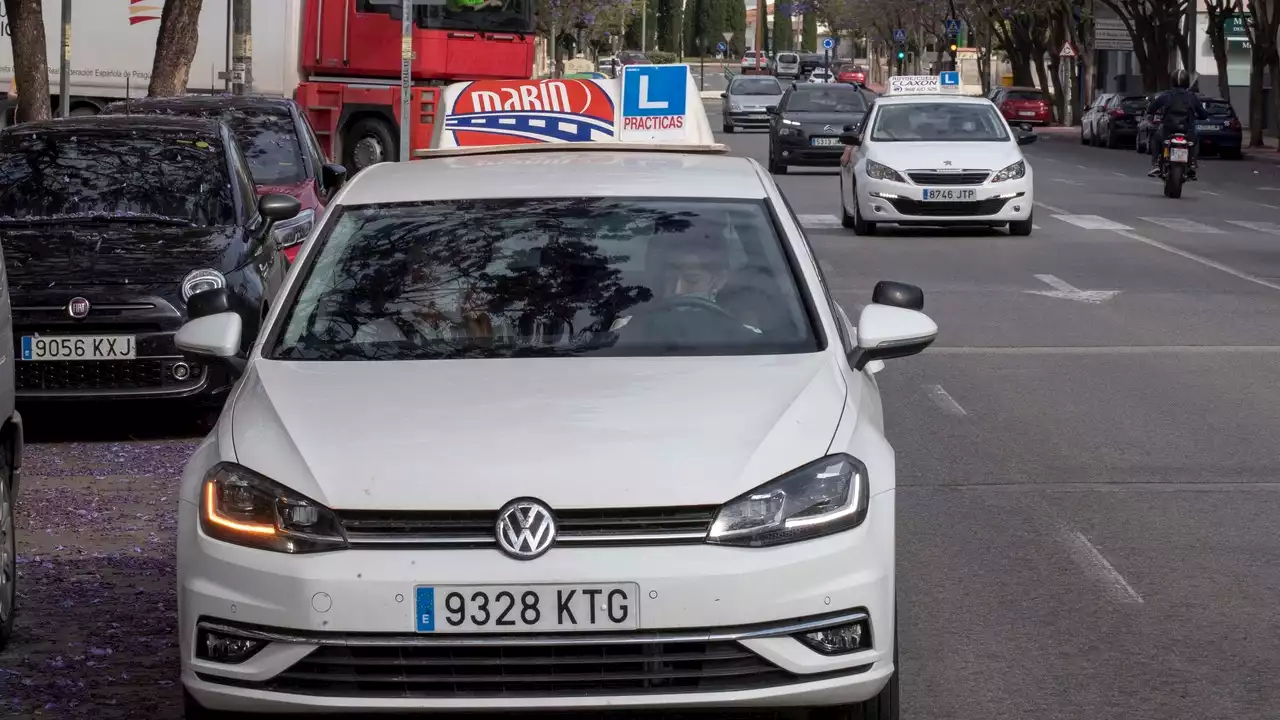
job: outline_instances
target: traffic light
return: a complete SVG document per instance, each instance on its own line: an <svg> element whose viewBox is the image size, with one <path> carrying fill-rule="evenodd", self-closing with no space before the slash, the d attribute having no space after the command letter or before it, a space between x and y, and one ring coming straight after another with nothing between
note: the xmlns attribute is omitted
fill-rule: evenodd
<svg viewBox="0 0 1280 720"><path fill-rule="evenodd" d="M897 59L901 61L905 59L905 55L906 55L905 51L901 50L900 49L897 53Z"/></svg>
<svg viewBox="0 0 1280 720"><path fill-rule="evenodd" d="M954 54L957 51L958 47L957 43L953 40L949 46L949 51Z"/></svg>

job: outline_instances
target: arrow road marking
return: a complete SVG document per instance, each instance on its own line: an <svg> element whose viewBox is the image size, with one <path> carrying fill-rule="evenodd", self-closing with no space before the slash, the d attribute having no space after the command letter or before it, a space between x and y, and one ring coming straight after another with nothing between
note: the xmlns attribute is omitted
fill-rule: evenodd
<svg viewBox="0 0 1280 720"><path fill-rule="evenodd" d="M1098 304L1108 301L1121 292L1117 290L1081 290L1053 275L1047 274L1036 274L1036 278L1054 288L1054 290L1047 291L1039 290L1028 290L1023 292L1061 299L1066 299L1093 304Z"/></svg>

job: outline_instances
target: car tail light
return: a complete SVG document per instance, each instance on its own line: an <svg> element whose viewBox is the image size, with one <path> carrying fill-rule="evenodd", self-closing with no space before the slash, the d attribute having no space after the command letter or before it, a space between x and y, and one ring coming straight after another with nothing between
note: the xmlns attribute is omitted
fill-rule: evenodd
<svg viewBox="0 0 1280 720"><path fill-rule="evenodd" d="M1126 111L1119 109L1111 110L1110 114L1112 117L1119 118L1126 116Z"/></svg>
<svg viewBox="0 0 1280 720"><path fill-rule="evenodd" d="M1230 129L1240 129L1242 126L1240 122L1237 118L1230 118L1225 124L1226 127Z"/></svg>

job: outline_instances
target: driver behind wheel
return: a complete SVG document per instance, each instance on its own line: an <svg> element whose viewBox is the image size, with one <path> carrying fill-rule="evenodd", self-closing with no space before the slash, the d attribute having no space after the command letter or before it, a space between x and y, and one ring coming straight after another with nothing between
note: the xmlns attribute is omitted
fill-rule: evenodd
<svg viewBox="0 0 1280 720"><path fill-rule="evenodd" d="M653 275L653 289L658 298L665 299L677 296L696 297L714 302L717 294L728 281L731 267L728 242L724 235L722 226L699 223L698 227L681 234L655 236L649 244L649 267Z"/></svg>

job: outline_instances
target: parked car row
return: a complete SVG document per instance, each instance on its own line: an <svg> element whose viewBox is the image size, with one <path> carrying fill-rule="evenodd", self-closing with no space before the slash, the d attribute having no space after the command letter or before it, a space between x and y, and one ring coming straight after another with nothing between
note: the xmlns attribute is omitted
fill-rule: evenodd
<svg viewBox="0 0 1280 720"><path fill-rule="evenodd" d="M1160 122L1159 117L1148 118L1145 111L1157 94L1142 95L1119 93L1105 93L1100 95L1082 116L1080 140L1082 145L1101 146L1114 149L1123 146L1132 146L1139 154L1150 153L1150 141ZM1210 117L1195 124L1201 145L1201 155L1217 155L1226 159L1239 159L1242 155L1242 125L1229 101L1201 95L1201 101Z"/></svg>
<svg viewBox="0 0 1280 720"><path fill-rule="evenodd" d="M189 317L231 310L241 316L244 332L241 348L247 352L286 274L291 254L317 223L325 202L345 182L345 168L328 163L303 115L291 101L265 98L200 97L145 100L110 106L103 114L16 125L0 132L0 236L12 305L15 386L20 403L105 400L171 400L214 417L233 382L220 366L195 363L177 350L173 336Z"/></svg>

